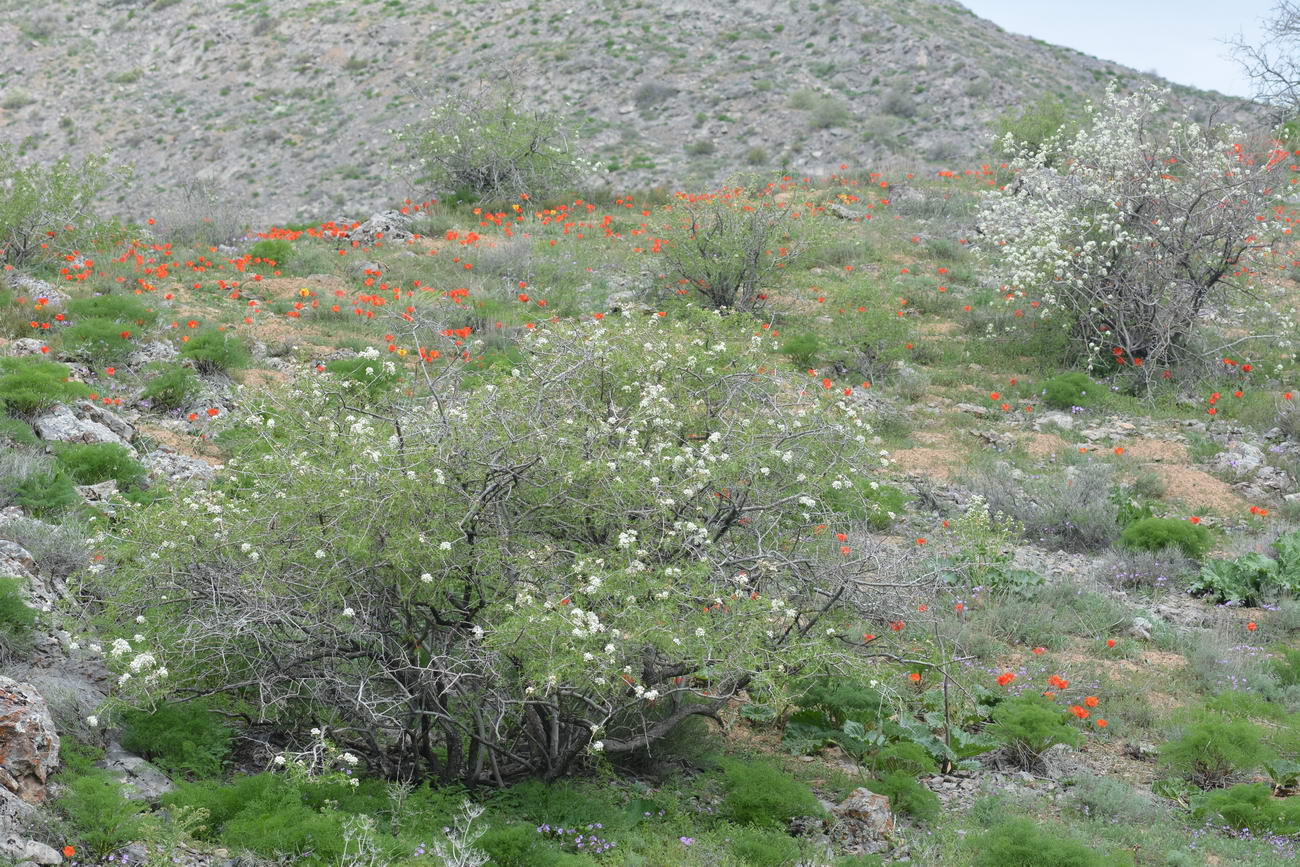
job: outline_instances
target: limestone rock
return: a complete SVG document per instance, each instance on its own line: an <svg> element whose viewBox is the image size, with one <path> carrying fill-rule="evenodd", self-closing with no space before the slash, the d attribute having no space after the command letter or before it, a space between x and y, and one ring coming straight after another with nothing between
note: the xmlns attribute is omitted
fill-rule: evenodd
<svg viewBox="0 0 1300 867"><path fill-rule="evenodd" d="M832 838L844 850L850 853L877 853L887 850L890 846L889 839L894 829L895 819L886 796L874 793L865 788L858 788L832 810L832 814L838 820L831 833Z"/></svg>
<svg viewBox="0 0 1300 867"><path fill-rule="evenodd" d="M155 803L165 794L175 788L167 776L144 759L127 751L118 742L109 742L104 757L97 765L112 772L126 788L124 793L127 798Z"/></svg>
<svg viewBox="0 0 1300 867"><path fill-rule="evenodd" d="M140 461L148 471L150 482L164 481L169 482L193 482L202 484L212 481L215 477L215 470L211 465L200 459L180 454L170 449L163 447L144 456Z"/></svg>
<svg viewBox="0 0 1300 867"><path fill-rule="evenodd" d="M103 416L94 417L84 412L76 412L63 404L58 404L37 419L33 426L38 436L47 441L74 443L113 443L129 448L129 438L121 435L111 427L100 420ZM131 427L113 416L125 430ZM111 416L110 412L104 416Z"/></svg>
<svg viewBox="0 0 1300 867"><path fill-rule="evenodd" d="M32 685L15 681L0 675L0 786L25 802L34 804L43 802L46 796L45 782L50 772L58 765L59 741L52 717L44 699Z"/></svg>
<svg viewBox="0 0 1300 867"><path fill-rule="evenodd" d="M1241 478L1257 470L1264 465L1265 457L1261 449L1249 443L1239 440L1234 440L1228 444L1228 449L1216 456L1212 464L1213 468L1236 477Z"/></svg>

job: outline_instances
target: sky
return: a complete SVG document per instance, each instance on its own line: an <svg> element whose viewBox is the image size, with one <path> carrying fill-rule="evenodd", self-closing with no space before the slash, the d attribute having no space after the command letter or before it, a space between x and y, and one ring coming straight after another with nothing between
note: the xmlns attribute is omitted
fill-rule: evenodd
<svg viewBox="0 0 1300 867"><path fill-rule="evenodd" d="M1009 32L1024 34L1146 72L1153 71L1172 82L1244 97L1251 96L1249 82L1222 40L1240 34L1256 40L1261 32L1261 21L1268 18L1276 0L1105 0L1074 2L1067 0L959 0L979 16L991 20Z"/></svg>

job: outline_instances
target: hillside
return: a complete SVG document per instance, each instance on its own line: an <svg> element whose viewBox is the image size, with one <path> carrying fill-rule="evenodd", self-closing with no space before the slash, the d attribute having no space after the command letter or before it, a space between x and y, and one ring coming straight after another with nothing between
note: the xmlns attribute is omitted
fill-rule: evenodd
<svg viewBox="0 0 1300 867"><path fill-rule="evenodd" d="M1071 97L1096 96L1113 80L1130 87L1148 79L1137 72L1002 30L947 0L695 3L690 0L581 0L568 5L525 0L449 3L290 0L207 3L196 0L99 0L88 5L61 0L38 4L0 0L0 137L35 158L108 152L138 168L137 181L116 193L121 214L136 217L179 207L176 188L198 180L216 190L225 206L251 209L262 222L371 213L413 193L391 169L391 131L417 118L421 99L477 80L510 78L529 99L570 115L604 169L592 182L622 190L661 184L711 183L748 168L824 174L844 163L860 169L899 161L949 167L986 154L991 123L1048 92ZM1229 116L1246 111L1243 103L1179 87L1178 95L1196 115L1226 102Z"/></svg>

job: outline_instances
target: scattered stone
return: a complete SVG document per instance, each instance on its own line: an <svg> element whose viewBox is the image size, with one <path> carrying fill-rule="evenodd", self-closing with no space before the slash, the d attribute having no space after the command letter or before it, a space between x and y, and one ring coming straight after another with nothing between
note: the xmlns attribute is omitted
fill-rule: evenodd
<svg viewBox="0 0 1300 867"><path fill-rule="evenodd" d="M986 417L990 415L990 410L985 407L963 402L955 405L954 409L980 417Z"/></svg>
<svg viewBox="0 0 1300 867"><path fill-rule="evenodd" d="M861 220L865 215L861 212L849 208L839 203L832 203L829 208L830 213L839 219L852 221Z"/></svg>
<svg viewBox="0 0 1300 867"><path fill-rule="evenodd" d="M9 342L6 348L9 355L14 356L38 356L46 354L42 351L46 344L34 338L19 338Z"/></svg>
<svg viewBox="0 0 1300 867"><path fill-rule="evenodd" d="M1066 430L1073 430L1075 423L1074 417L1068 413L1059 411L1049 411L1038 416L1033 423L1034 430L1041 431L1043 427L1051 425Z"/></svg>
<svg viewBox="0 0 1300 867"><path fill-rule="evenodd" d="M1151 630L1153 626L1149 620L1143 617L1135 617L1130 627L1130 632L1134 637L1146 641L1152 640Z"/></svg>
<svg viewBox="0 0 1300 867"><path fill-rule="evenodd" d="M118 493L117 481L112 478L98 484L75 486L76 493L89 503L109 503Z"/></svg>
<svg viewBox="0 0 1300 867"><path fill-rule="evenodd" d="M49 865L62 863L62 855L52 847L35 840L26 840L16 833L10 832L0 838L0 853L8 858L28 864L37 865Z"/></svg>
<svg viewBox="0 0 1300 867"><path fill-rule="evenodd" d="M128 365L139 367L150 363L172 361L178 357L178 352L172 344L161 341L150 341L140 346L128 356Z"/></svg>
<svg viewBox="0 0 1300 867"><path fill-rule="evenodd" d="M22 683L0 675L0 786L27 803L38 804L46 799L46 778L58 764L59 740L52 717L44 699L31 684Z"/></svg>

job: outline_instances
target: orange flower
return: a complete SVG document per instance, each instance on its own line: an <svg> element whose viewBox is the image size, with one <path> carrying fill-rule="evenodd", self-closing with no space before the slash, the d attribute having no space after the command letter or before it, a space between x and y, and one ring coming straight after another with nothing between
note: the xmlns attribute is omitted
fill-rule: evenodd
<svg viewBox="0 0 1300 867"><path fill-rule="evenodd" d="M1202 520L1197 516L1192 516L1188 518L1191 524L1199 524Z"/></svg>
<svg viewBox="0 0 1300 867"><path fill-rule="evenodd" d="M1116 640L1112 638L1106 640L1106 645L1108 648L1112 648L1116 646Z"/></svg>
<svg viewBox="0 0 1300 867"><path fill-rule="evenodd" d="M70 845L63 846L62 852L63 856L67 858L71 858L75 856L76 852L76 848ZM150 224L154 221L150 220Z"/></svg>
<svg viewBox="0 0 1300 867"><path fill-rule="evenodd" d="M1106 719L1099 718L1095 721L1097 726L1100 728L1105 728L1108 724Z"/></svg>
<svg viewBox="0 0 1300 867"><path fill-rule="evenodd" d="M1252 632L1258 629L1257 623L1254 621L1249 621L1246 625L1246 629Z"/></svg>
<svg viewBox="0 0 1300 867"><path fill-rule="evenodd" d="M918 683L921 679L921 675L917 672L913 672L908 675L909 679L914 683Z"/></svg>
<svg viewBox="0 0 1300 867"><path fill-rule="evenodd" d="M1016 675L1010 672L1005 672L998 677L997 680L998 685L1005 687L1015 679Z"/></svg>
<svg viewBox="0 0 1300 867"><path fill-rule="evenodd" d="M1089 716L1089 712L1079 705L1072 705L1070 708L1070 712L1080 719L1085 719Z"/></svg>
<svg viewBox="0 0 1300 867"><path fill-rule="evenodd" d="M1099 699L1095 696L1089 696L1084 699L1084 703L1088 708L1096 707L1099 701Z"/></svg>
<svg viewBox="0 0 1300 867"><path fill-rule="evenodd" d="M901 620L890 623L891 630L896 631L902 631L905 627L905 622Z"/></svg>

